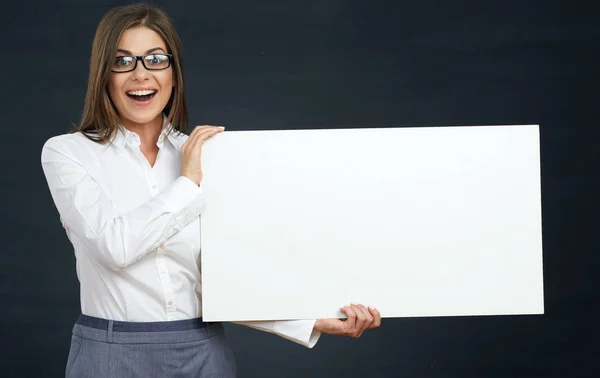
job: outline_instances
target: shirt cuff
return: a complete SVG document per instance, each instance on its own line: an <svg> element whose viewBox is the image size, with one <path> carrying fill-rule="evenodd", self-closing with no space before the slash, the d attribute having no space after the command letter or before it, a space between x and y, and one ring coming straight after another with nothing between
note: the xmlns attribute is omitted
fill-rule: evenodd
<svg viewBox="0 0 600 378"><path fill-rule="evenodd" d="M190 179L184 176L181 176L172 183L172 187L164 201L165 201L165 209L177 215L186 213L192 215L192 217L197 216L203 211L206 206L203 189L197 185Z"/></svg>
<svg viewBox="0 0 600 378"><path fill-rule="evenodd" d="M308 348L312 348L316 345L322 333L313 329L317 319L310 320L298 320L280 321L274 322L275 330L276 333L292 341L302 345Z"/></svg>
<svg viewBox="0 0 600 378"><path fill-rule="evenodd" d="M308 344L307 345L308 348L312 348L315 346L319 339L322 333L315 330L314 329L314 322L313 325L313 329L312 329Z"/></svg>

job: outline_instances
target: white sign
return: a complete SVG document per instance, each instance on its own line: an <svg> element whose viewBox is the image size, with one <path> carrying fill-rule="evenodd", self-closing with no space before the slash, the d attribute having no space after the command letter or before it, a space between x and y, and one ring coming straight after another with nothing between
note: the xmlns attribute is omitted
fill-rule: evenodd
<svg viewBox="0 0 600 378"><path fill-rule="evenodd" d="M205 321L235 321L343 317L339 308L352 302L375 305L384 317L543 314L542 236L541 220L539 126L474 126L468 127L444 127L223 132L209 140L203 150L203 186L208 198L207 210L201 215L203 317Z"/></svg>

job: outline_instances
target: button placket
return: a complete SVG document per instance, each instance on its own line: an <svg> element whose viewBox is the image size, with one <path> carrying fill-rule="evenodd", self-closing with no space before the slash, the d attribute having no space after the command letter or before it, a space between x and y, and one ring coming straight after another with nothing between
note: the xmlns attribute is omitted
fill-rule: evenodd
<svg viewBox="0 0 600 378"><path fill-rule="evenodd" d="M151 169L149 165L150 164L146 164L145 169L147 182L150 192L153 197L158 194L158 187L156 178L153 171Z"/></svg>
<svg viewBox="0 0 600 378"><path fill-rule="evenodd" d="M141 142L137 134L133 134L129 137L132 137L131 144L133 146L137 156L142 165L146 179L149 190L152 197L156 196L159 192L157 181L151 166L142 152L140 148ZM155 165L158 160L158 155L160 155L160 149L155 163Z"/></svg>
<svg viewBox="0 0 600 378"><path fill-rule="evenodd" d="M164 249L165 247L163 242L159 248L157 252L156 259L156 264L163 290L165 301L165 308L167 315L168 320L173 320L177 308L174 300L174 296L172 284L167 267L166 260L164 253Z"/></svg>
<svg viewBox="0 0 600 378"><path fill-rule="evenodd" d="M155 178L153 172L147 172L148 185L150 190L151 195L154 196L158 194L158 186Z"/></svg>

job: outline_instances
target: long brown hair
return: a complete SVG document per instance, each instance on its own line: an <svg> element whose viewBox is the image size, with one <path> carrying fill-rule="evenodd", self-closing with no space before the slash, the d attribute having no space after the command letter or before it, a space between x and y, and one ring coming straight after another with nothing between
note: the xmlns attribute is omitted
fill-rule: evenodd
<svg viewBox="0 0 600 378"><path fill-rule="evenodd" d="M159 34L165 42L168 52L173 54L173 74L175 86L168 102L163 112L174 129L183 132L187 131L188 114L184 87L181 42L171 19L164 11L146 4L134 4L111 9L104 15L97 28L93 43L90 61L90 68L88 84L81 122L71 132L80 132L93 141L104 144L113 138L119 127L120 121L118 113L110 98L107 88L111 71L111 66L116 54L119 41L124 31L132 27L145 26Z"/></svg>

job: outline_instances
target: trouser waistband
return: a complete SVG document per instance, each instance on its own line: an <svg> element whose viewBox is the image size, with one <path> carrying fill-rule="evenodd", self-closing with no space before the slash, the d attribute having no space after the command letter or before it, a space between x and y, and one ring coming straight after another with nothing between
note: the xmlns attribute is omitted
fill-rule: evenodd
<svg viewBox="0 0 600 378"><path fill-rule="evenodd" d="M223 324L219 322L203 322L201 318L172 321L150 322L132 322L116 321L93 317L85 315L80 315L73 329L73 334L83 338L102 342L117 343L183 343L203 340L224 332Z"/></svg>
<svg viewBox="0 0 600 378"><path fill-rule="evenodd" d="M204 321L203 323L202 318L197 318L172 321L148 322L137 322L115 321L94 317L81 314L75 324L102 330L108 330L112 328L112 332L157 332L180 331L185 331L204 328L208 325Z"/></svg>

